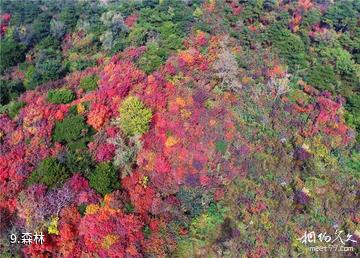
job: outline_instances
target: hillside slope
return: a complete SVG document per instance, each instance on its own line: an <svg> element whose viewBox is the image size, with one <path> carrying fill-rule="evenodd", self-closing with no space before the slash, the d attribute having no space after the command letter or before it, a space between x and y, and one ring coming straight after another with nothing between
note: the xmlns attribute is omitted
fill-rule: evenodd
<svg viewBox="0 0 360 258"><path fill-rule="evenodd" d="M24 3L2 1L1 28L1 60L0 169L1 251L3 257L319 257L319 253L310 251L314 243L301 241L304 234L315 231L318 243L327 244L328 236L348 250L335 255L360 255L360 213L359 202L360 170L359 136L360 122L360 55L359 42L360 6L357 1L328 2L304 0L294 1L165 1L59 2L54 4L39 1L31 7ZM21 244L24 232L44 234L44 243ZM331 249L321 255L334 255Z"/></svg>

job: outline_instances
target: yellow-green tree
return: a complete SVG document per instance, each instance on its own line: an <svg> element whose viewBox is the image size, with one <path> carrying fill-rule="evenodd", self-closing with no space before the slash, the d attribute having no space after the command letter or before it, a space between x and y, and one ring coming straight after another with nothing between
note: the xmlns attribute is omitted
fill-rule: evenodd
<svg viewBox="0 0 360 258"><path fill-rule="evenodd" d="M144 133L149 130L149 123L152 117L152 113L150 109L146 107L140 99L134 96L130 96L124 100L119 109L120 115L119 123L120 127L124 133L128 136L142 135Z"/></svg>

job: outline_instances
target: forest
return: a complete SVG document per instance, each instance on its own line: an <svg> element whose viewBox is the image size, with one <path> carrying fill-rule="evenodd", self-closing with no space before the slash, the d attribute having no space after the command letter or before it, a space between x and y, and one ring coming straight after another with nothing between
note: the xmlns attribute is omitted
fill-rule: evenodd
<svg viewBox="0 0 360 258"><path fill-rule="evenodd" d="M205 258L320 257L360 257L360 0L20 0L0 0L0 257L135 258L146 257ZM320 251L313 251L320 246L325 247Z"/></svg>

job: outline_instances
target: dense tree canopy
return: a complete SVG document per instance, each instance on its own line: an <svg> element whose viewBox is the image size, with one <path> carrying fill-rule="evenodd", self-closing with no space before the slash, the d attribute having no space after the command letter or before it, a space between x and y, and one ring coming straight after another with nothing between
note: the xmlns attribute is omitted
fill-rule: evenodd
<svg viewBox="0 0 360 258"><path fill-rule="evenodd" d="M285 1L271 0L102 0L22 1L0 0L0 179L1 257L318 257L311 247L328 244L329 236L338 246L343 244L335 237L340 233L346 249L340 254L355 258L360 255L359 211L360 153L360 2L356 0L336 1L304 0ZM43 244L12 243L14 234L19 240L23 232L42 232L46 238ZM316 243L300 241L309 232L315 232ZM335 253L326 249L321 255L331 257Z"/></svg>

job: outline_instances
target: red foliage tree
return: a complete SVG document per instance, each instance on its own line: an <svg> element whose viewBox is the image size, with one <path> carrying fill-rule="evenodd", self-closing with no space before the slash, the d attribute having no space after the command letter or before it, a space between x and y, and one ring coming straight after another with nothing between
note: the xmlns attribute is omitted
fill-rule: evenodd
<svg viewBox="0 0 360 258"><path fill-rule="evenodd" d="M142 257L139 247L144 237L142 230L143 224L137 216L124 214L121 210L112 208L106 198L104 206L95 206L91 209L87 209L86 215L81 220L79 226L79 236L83 238L84 244L84 249L88 253L96 255L100 257Z"/></svg>
<svg viewBox="0 0 360 258"><path fill-rule="evenodd" d="M4 36L6 32L7 28L11 18L11 15L9 13L5 13L0 15L0 37Z"/></svg>

